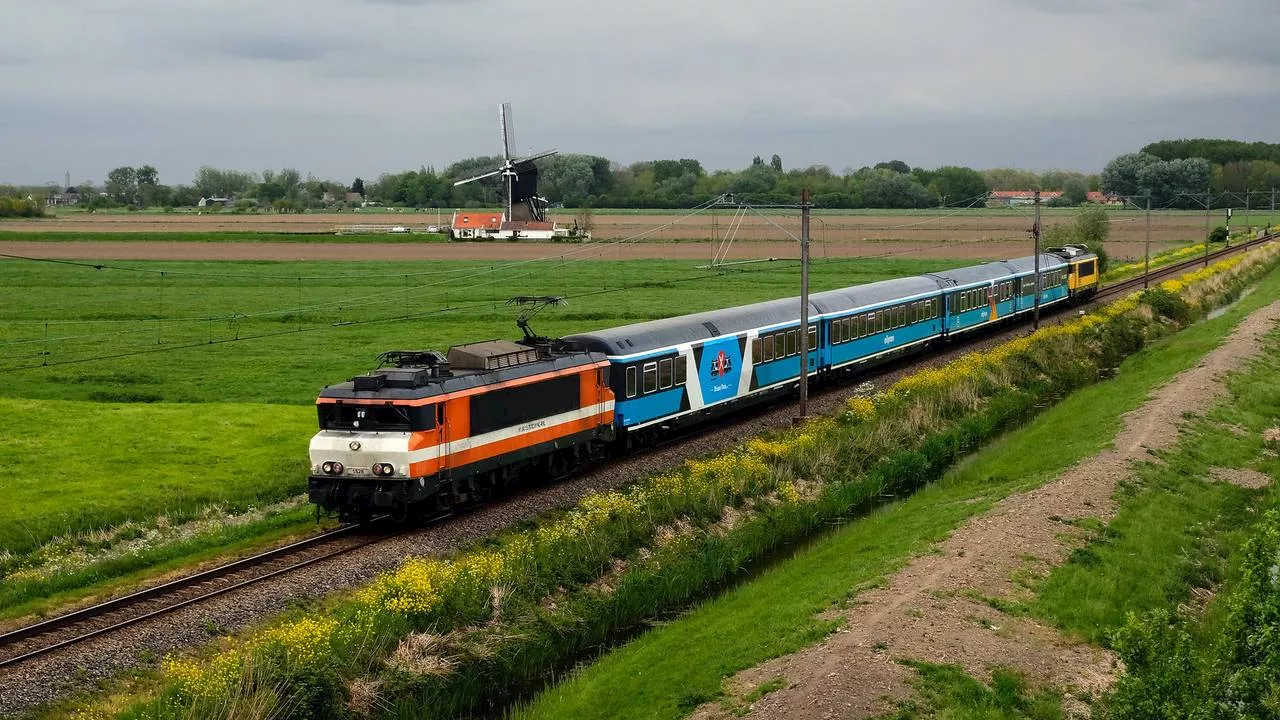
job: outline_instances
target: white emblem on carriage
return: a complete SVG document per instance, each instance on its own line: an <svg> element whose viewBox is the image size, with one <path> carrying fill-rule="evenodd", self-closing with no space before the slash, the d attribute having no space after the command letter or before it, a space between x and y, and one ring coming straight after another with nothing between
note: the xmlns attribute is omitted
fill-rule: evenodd
<svg viewBox="0 0 1280 720"><path fill-rule="evenodd" d="M359 451L363 445L358 441L350 441L349 446L350 450L355 451Z"/></svg>

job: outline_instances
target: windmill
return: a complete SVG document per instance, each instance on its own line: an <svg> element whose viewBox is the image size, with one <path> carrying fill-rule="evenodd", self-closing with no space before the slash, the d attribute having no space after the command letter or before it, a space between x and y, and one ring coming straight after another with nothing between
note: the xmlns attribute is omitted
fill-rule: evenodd
<svg viewBox="0 0 1280 720"><path fill-rule="evenodd" d="M534 161L555 154L556 150L550 150L523 157L513 158L512 153L515 145L510 103L502 103L499 107L500 132L502 136L504 164L493 171L455 182L456 186L499 175L503 177L506 221L543 221L542 205L546 202L536 194L537 170Z"/></svg>

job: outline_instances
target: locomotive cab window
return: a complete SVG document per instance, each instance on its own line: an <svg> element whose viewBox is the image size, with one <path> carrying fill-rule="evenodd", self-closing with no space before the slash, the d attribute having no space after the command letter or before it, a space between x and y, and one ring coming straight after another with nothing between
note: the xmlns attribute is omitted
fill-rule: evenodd
<svg viewBox="0 0 1280 720"><path fill-rule="evenodd" d="M674 378L676 386L681 386L686 384L687 376L686 360L684 355L676 357L674 361Z"/></svg>
<svg viewBox="0 0 1280 720"><path fill-rule="evenodd" d="M317 406L320 428L328 430L364 431L393 431L428 430L436 427L435 406L415 407L391 405L364 405L324 404Z"/></svg>
<svg viewBox="0 0 1280 720"><path fill-rule="evenodd" d="M631 398L635 397L637 393L637 368L634 366L630 366L626 368L626 397Z"/></svg>
<svg viewBox="0 0 1280 720"><path fill-rule="evenodd" d="M650 362L643 365L644 389L645 394L657 391L657 362Z"/></svg>

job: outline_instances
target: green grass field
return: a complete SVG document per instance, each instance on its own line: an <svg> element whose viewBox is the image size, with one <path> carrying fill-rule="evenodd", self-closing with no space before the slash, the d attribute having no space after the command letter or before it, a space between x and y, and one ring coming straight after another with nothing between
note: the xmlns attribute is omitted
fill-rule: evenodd
<svg viewBox="0 0 1280 720"><path fill-rule="evenodd" d="M516 718L681 718L699 704L721 696L723 677L813 643L834 628L833 623L816 617L819 612L849 598L905 564L912 555L923 552L969 518L985 512L1005 496L1043 484L1079 460L1101 450L1120 429L1122 415L1141 404L1151 389L1199 361L1249 312L1280 297L1280 274L1272 274L1238 305L1214 320L1203 322L1146 349L1124 362L1115 378L1074 393L1023 428L987 446L935 484L902 501L846 525L761 572L758 576L596 660L515 712ZM919 714L923 717L1005 717L977 713L976 705L992 700L985 691L971 698L974 707L937 707ZM938 702L970 703L938 688L936 681L930 693ZM965 685L953 678L943 685Z"/></svg>
<svg viewBox="0 0 1280 720"><path fill-rule="evenodd" d="M798 291L798 264L788 261L758 264L722 274L694 269L692 262L668 261L554 261L531 263L424 262L418 263L109 263L143 272L44 263L0 262L0 283L7 297L0 314L0 396L118 402L226 402L311 403L320 388L376 366L375 355L391 348L445 348L458 343L520 335L514 323L519 309L503 303L514 295L564 295L570 304L541 310L532 323L536 331L554 336L791 295ZM966 262L875 259L815 264L811 277L814 291L927 272Z"/></svg>
<svg viewBox="0 0 1280 720"><path fill-rule="evenodd" d="M479 263L109 263L113 268L0 260L0 378L0 465L8 470L0 480L0 574L49 563L49 541L79 534L72 546L93 546L102 530L128 522L154 525L160 515L173 524L194 518L212 504L229 513L295 496L305 490L307 445L316 425L312 403L321 387L376 367L375 354L392 348L446 348L452 344L517 335L516 309L503 303L515 294L562 294L571 297L569 306L546 308L534 319L535 330L558 335L784 296L796 292L799 270L794 262L770 263L724 274L695 270L689 262L661 261L519 263L508 266ZM955 262L882 259L814 266L813 289L818 290L941 269ZM69 589L70 580L16 587L0 579L0 616L45 591ZM171 553L161 553L78 576L99 584L174 559ZM246 540L240 529L192 545L191 552L206 553L220 542ZM263 531L281 531L277 518L262 524Z"/></svg>

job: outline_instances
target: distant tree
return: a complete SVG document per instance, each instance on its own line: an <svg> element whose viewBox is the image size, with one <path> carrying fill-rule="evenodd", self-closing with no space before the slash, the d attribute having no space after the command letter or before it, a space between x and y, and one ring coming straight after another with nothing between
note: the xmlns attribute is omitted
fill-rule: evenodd
<svg viewBox="0 0 1280 720"><path fill-rule="evenodd" d="M117 167L109 172L106 183L106 192L115 202L124 205L132 205L137 203L138 187L137 171L132 167Z"/></svg>
<svg viewBox="0 0 1280 720"><path fill-rule="evenodd" d="M758 155L755 155L752 161L752 166L756 166L763 165L764 161L762 157Z"/></svg>
<svg viewBox="0 0 1280 720"><path fill-rule="evenodd" d="M911 172L911 167L903 161L899 160L892 160L890 161L877 163L874 167L874 169L886 169L896 173L905 174Z"/></svg>
<svg viewBox="0 0 1280 720"><path fill-rule="evenodd" d="M153 165L144 165L136 168L135 175L137 190L137 199L140 204L145 207L157 206L162 204L163 196L168 190L159 184L158 172Z"/></svg>
<svg viewBox="0 0 1280 720"><path fill-rule="evenodd" d="M781 157L777 154L773 154L771 160L770 164L773 169L779 173L783 172L783 166Z"/></svg>
<svg viewBox="0 0 1280 720"><path fill-rule="evenodd" d="M356 177L351 186L350 191L364 196L365 194L365 186L364 182L360 177Z"/></svg>
<svg viewBox="0 0 1280 720"><path fill-rule="evenodd" d="M932 179L928 186L933 193L948 204L973 204L981 206L988 192L985 180L982 174L968 167L944 166L931 173ZM911 171L914 177L916 171Z"/></svg>
<svg viewBox="0 0 1280 720"><path fill-rule="evenodd" d="M199 169L193 182L193 187L200 197L232 197L245 191L255 181L255 176L251 173L229 170L221 170L208 166L204 166Z"/></svg>
<svg viewBox="0 0 1280 720"><path fill-rule="evenodd" d="M863 206L873 208L921 208L930 206L933 202L933 198L927 189L922 186L909 174L897 172L883 168L869 171L860 177L860 193Z"/></svg>
<svg viewBox="0 0 1280 720"><path fill-rule="evenodd" d="M1076 205L1082 204L1087 200L1089 191L1086 181L1080 178L1068 178L1063 185L1063 195L1071 204Z"/></svg>
<svg viewBox="0 0 1280 720"><path fill-rule="evenodd" d="M1158 157L1144 153L1131 153L1117 156L1104 167L1101 176L1102 191L1115 193L1125 196L1135 196L1144 193L1147 188L1143 185L1141 176L1144 171L1161 161Z"/></svg>
<svg viewBox="0 0 1280 720"><path fill-rule="evenodd" d="M1036 173L1012 168L996 168L983 171L983 176L988 188L992 190L1039 190L1044 189L1041 185L1042 177Z"/></svg>

